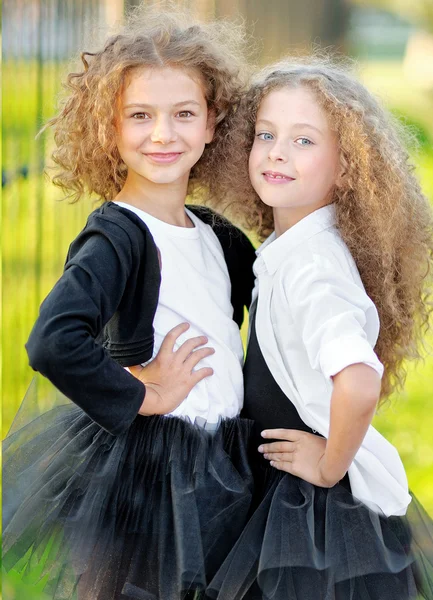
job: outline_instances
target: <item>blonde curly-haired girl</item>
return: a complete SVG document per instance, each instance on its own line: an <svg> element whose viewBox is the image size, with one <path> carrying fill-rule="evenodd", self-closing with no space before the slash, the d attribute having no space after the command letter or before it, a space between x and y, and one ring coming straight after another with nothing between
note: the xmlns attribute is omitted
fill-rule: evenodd
<svg viewBox="0 0 433 600"><path fill-rule="evenodd" d="M243 33L238 27L216 22L204 24L176 12L134 11L126 26L98 51L82 53L82 69L67 76L66 95L58 115L47 124L54 129L56 174L54 180L74 201L89 193L105 201L89 216L86 226L70 246L64 273L44 302L27 344L30 365L49 379L63 395L50 409L22 428L22 417L15 423L5 443L4 564L9 569L19 564L26 572L42 560L46 592L54 599L117 600L121 597L178 600L200 596L243 527L249 510L251 481L245 455L250 423L238 418L243 399L243 352L239 329L252 294L254 250L245 235L208 208L184 205L188 192L215 201L220 187L216 166L221 159L222 142L244 86L246 68L242 57Z"/></svg>
<svg viewBox="0 0 433 600"><path fill-rule="evenodd" d="M256 77L241 105L226 142L226 180L234 195L230 207L265 241L256 253L254 305L245 369L245 395L243 415L256 421L258 448L252 460L257 482L257 508L238 543L210 586L217 598L232 600L239 598L373 600L432 598L433 525L408 492L406 475L396 449L370 425L378 403L404 382L404 360L418 355L421 336L426 329L431 308L433 244L433 213L416 180L400 135L401 129L373 97L341 63L314 56L272 64Z"/></svg>

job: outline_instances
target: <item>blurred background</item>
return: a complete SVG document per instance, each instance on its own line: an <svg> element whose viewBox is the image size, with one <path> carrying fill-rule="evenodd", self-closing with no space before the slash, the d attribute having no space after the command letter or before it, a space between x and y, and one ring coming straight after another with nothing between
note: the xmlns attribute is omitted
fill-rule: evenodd
<svg viewBox="0 0 433 600"><path fill-rule="evenodd" d="M89 47L82 44L94 32L121 22L125 11L138 2L131 0L3 0L3 96L2 147L3 151L2 190L3 287L2 308L3 436L7 432L33 375L28 365L24 346L42 300L60 275L69 244L84 224L87 215L94 207L90 200L73 205L63 202L61 192L53 187L44 173L49 157L52 140L46 136L35 137L42 124L55 113L56 98L65 74L72 68L70 60ZM203 18L243 16L250 31L259 42L255 63L262 64L294 51L307 51L313 47L332 47L356 59L360 77L415 134L418 144L410 150L424 191L433 204L433 0L248 0L191 0L180 4L190 7ZM393 399L376 418L375 425L399 450L406 467L411 489L433 516L433 366L433 337L429 337L430 352L418 366L411 365L404 393ZM5 600L42 600L40 574L34 572L34 586L23 585L18 573L4 579L3 590Z"/></svg>

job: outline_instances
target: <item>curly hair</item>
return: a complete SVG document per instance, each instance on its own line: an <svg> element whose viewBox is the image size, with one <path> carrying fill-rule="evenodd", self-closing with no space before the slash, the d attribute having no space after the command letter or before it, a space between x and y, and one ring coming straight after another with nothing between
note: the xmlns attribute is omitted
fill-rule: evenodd
<svg viewBox="0 0 433 600"><path fill-rule="evenodd" d="M381 325L376 351L385 368L382 384L382 400L403 385L406 376L405 359L419 357L423 335L427 328L432 309L431 295L433 248L433 220L431 207L422 193L405 148L409 134L352 75L343 62L316 56L284 60L268 67L258 74L242 101L225 142L225 185L232 193L218 206L243 223L246 229L256 232L261 241L273 230L272 208L262 203L248 179L248 158L253 143L256 115L262 99L273 91L286 87L305 87L311 91L327 115L338 138L340 159L344 172L343 183L333 190L338 228L356 263L365 288L378 309Z"/></svg>
<svg viewBox="0 0 433 600"><path fill-rule="evenodd" d="M57 115L49 121L44 128L53 127L56 148L52 155L56 167L52 182L61 188L71 201L77 201L85 194L95 194L104 200L113 199L123 187L127 173L116 145L116 115L119 97L134 70L151 67L181 68L200 80L209 110L214 112L216 125L213 142L207 145L201 158L191 171L188 193L204 190L210 198L220 193L218 167L221 162L221 142L226 135L230 118L245 89L248 73L244 57L245 37L243 26L221 21L206 23L196 22L191 14L174 9L162 11L153 8L140 7L131 11L123 28L116 34L108 38L103 48L95 52L83 52L81 56L83 71L69 73L64 87L66 92Z"/></svg>

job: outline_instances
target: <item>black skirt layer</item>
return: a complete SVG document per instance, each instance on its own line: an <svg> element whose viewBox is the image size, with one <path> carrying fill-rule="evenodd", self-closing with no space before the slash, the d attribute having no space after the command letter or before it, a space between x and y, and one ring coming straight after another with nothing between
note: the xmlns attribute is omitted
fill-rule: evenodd
<svg viewBox="0 0 433 600"><path fill-rule="evenodd" d="M414 498L409 508L407 516L386 518L372 511L354 498L345 484L328 489L318 487L257 461L255 468L256 493L254 513L226 561L208 587L207 594L209 598L223 600L404 600L420 598L433 599L433 530L431 520Z"/></svg>
<svg viewBox="0 0 433 600"><path fill-rule="evenodd" d="M222 420L213 432L198 424L174 417L138 417L126 433L115 437L104 431L77 407L63 397L58 397L52 409L23 425L19 419L30 412L24 406L4 444L4 498L3 561L7 570L17 567L24 573L38 570L46 580L45 590L53 599L114 600L133 598L151 600L178 600L203 591L230 551L246 523L252 495L251 474L247 459L247 446L250 435L250 422L242 419ZM30 410L35 401L31 393L25 403Z"/></svg>
<svg viewBox="0 0 433 600"><path fill-rule="evenodd" d="M297 429L316 434L301 419L295 407L273 379L258 346L253 318L245 368L245 399L243 415L255 421L250 460L253 469L255 484L252 515L240 538L207 590L208 598L224 600L413 600L418 597L433 600L433 523L414 498L405 517L385 517L371 510L352 496L348 476L331 489L320 488L270 466L257 449L263 441L259 433L264 429L281 428Z"/></svg>

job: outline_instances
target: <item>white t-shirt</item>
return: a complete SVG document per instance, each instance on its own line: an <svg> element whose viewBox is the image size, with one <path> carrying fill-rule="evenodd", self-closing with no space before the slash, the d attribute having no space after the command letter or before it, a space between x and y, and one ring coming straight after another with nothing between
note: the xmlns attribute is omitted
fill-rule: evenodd
<svg viewBox="0 0 433 600"><path fill-rule="evenodd" d="M162 221L135 207L121 202L115 202L120 206L129 209L142 219L149 229L160 253L161 263L161 284L158 304L154 320L155 338L153 358L157 354L164 338L170 329L183 322L191 324L187 332L178 338L176 349L189 338L204 335L210 340L206 345L215 349L215 354L202 360L196 368L211 366L215 373L198 383L172 415L189 417L193 422L198 416L210 423L215 423L222 417L236 417L243 405L243 349L238 326L233 320L233 308L230 301L231 285L221 244L210 226L204 223L189 210L185 209L195 228L175 226Z"/></svg>

